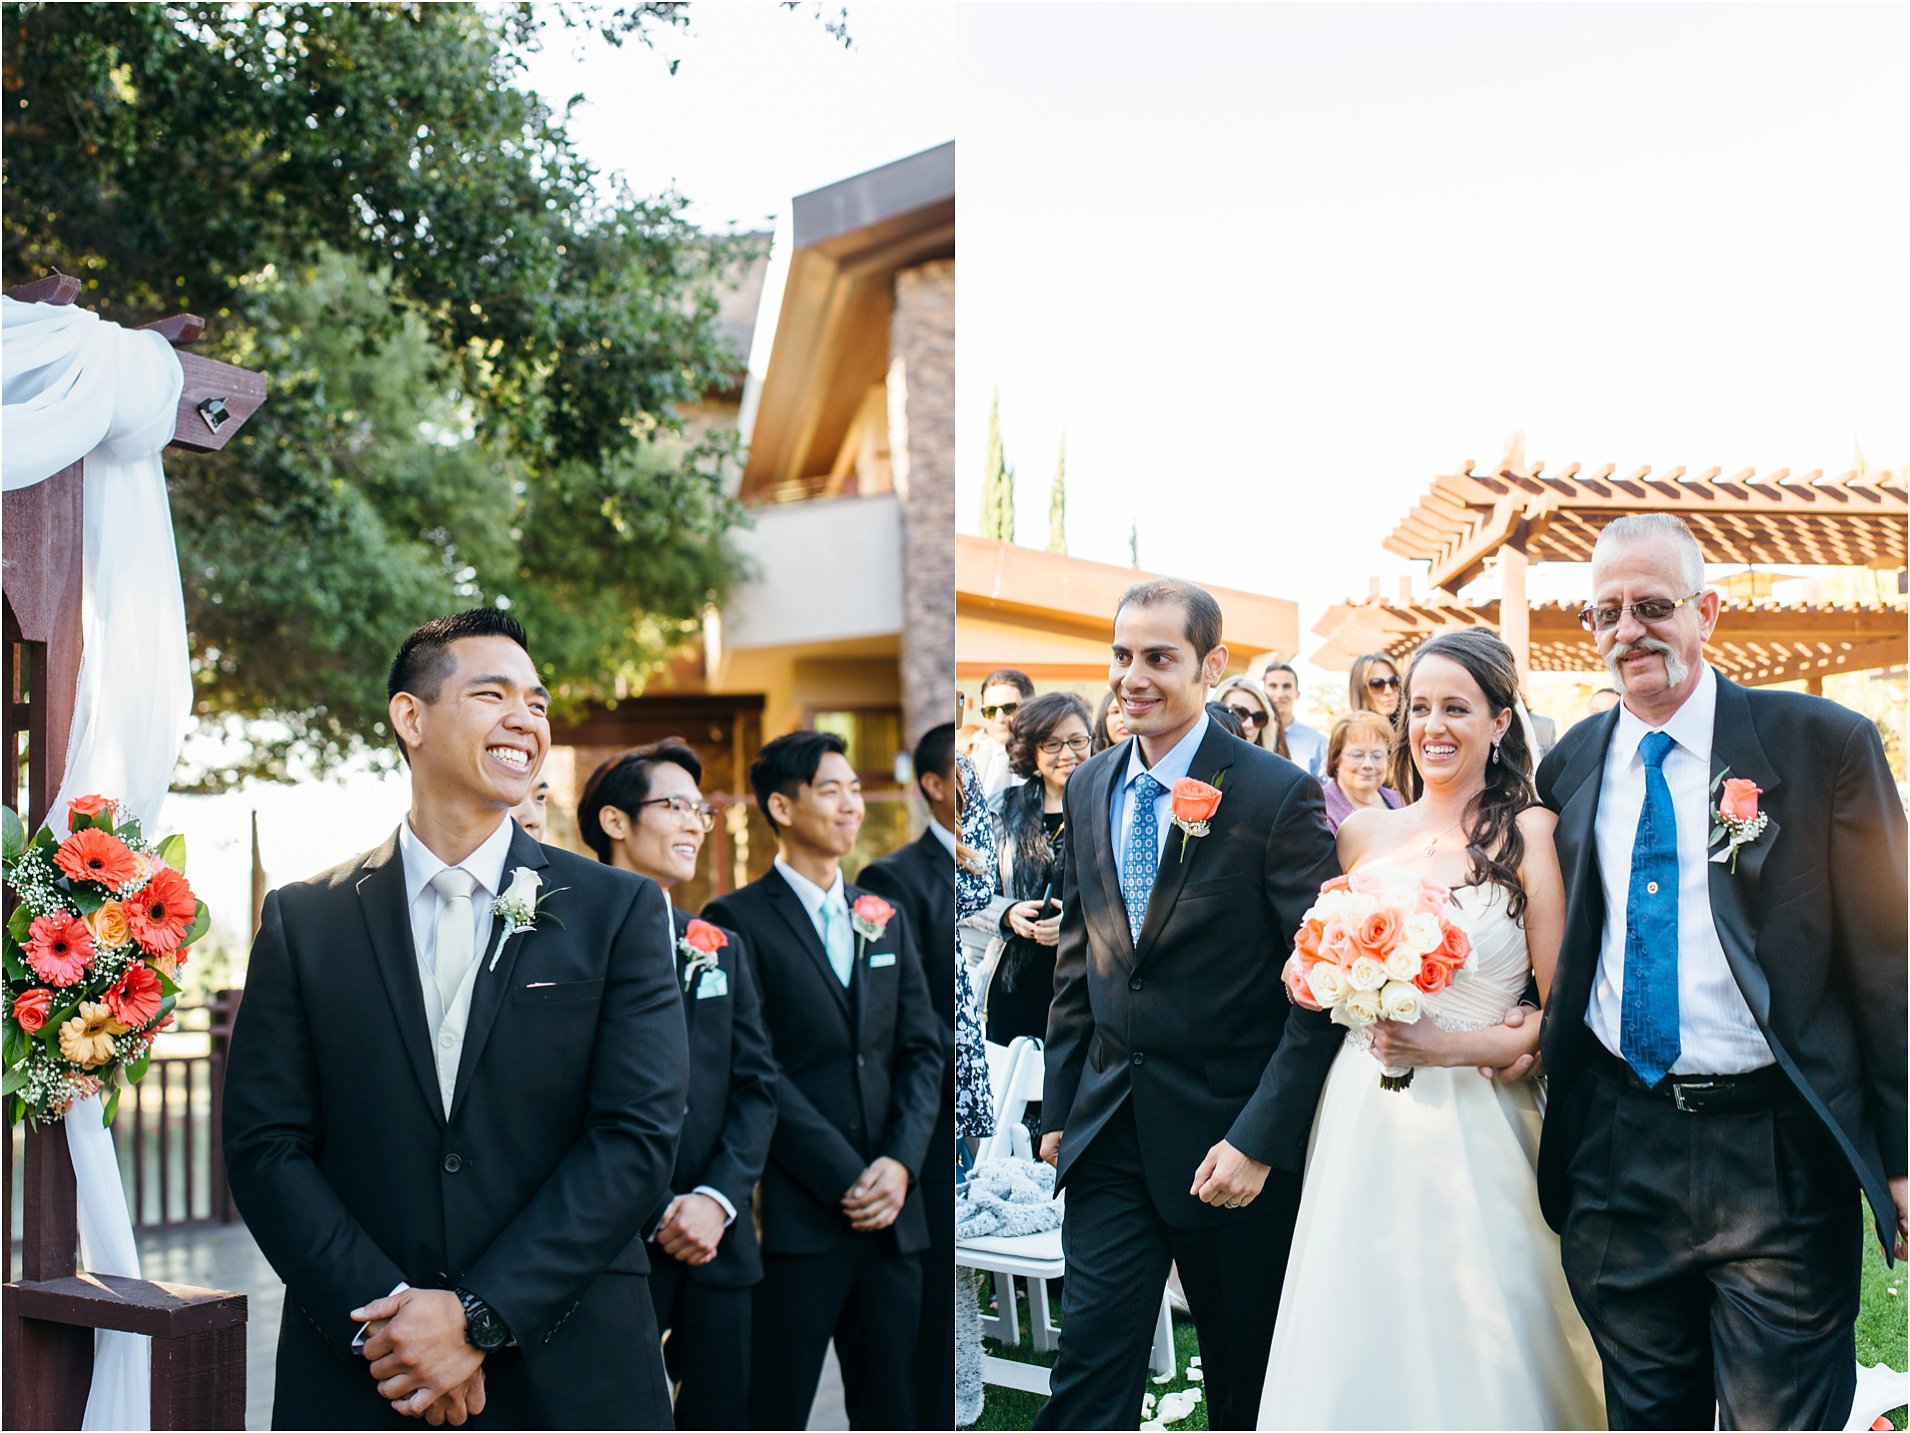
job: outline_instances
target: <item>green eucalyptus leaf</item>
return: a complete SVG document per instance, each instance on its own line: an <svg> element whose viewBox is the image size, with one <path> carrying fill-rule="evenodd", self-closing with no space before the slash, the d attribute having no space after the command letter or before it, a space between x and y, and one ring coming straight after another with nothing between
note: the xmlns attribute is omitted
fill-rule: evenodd
<svg viewBox="0 0 1910 1433"><path fill-rule="evenodd" d="M186 868L186 841L183 834L175 833L165 838L158 846L157 855L170 866L183 874Z"/></svg>
<svg viewBox="0 0 1910 1433"><path fill-rule="evenodd" d="M23 904L16 908L7 922L7 934L23 948L29 937L31 924L34 917L33 911Z"/></svg>
<svg viewBox="0 0 1910 1433"><path fill-rule="evenodd" d="M162 969L154 965L153 969L158 978L159 983L163 996L177 995L181 989L180 985Z"/></svg>
<svg viewBox="0 0 1910 1433"><path fill-rule="evenodd" d="M102 1126L110 1129L118 1110L123 1090L122 1086L114 1085L105 1101Z"/></svg>
<svg viewBox="0 0 1910 1433"><path fill-rule="evenodd" d="M203 937L210 928L211 920L208 905L202 900L197 902L194 918L181 940L182 947L191 945Z"/></svg>
<svg viewBox="0 0 1910 1433"><path fill-rule="evenodd" d="M24 824L16 811L9 807L0 809L0 850L6 862L11 863L24 853L27 838Z"/></svg>
<svg viewBox="0 0 1910 1433"><path fill-rule="evenodd" d="M28 1071L22 1067L8 1070L5 1075L3 1088L0 1088L0 1094L7 1095L13 1095L26 1086L28 1079Z"/></svg>
<svg viewBox="0 0 1910 1433"><path fill-rule="evenodd" d="M150 1045L138 1058L127 1066L125 1071L128 1082L135 1084L144 1079L150 1067L152 1056Z"/></svg>

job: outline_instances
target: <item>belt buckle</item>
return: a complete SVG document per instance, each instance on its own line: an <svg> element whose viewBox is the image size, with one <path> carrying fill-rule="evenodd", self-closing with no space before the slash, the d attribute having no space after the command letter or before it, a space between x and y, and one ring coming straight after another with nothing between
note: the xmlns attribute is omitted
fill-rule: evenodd
<svg viewBox="0 0 1910 1433"><path fill-rule="evenodd" d="M1671 1089L1674 1105L1682 1113L1704 1113L1705 1094L1715 1089L1715 1082L1710 1081L1698 1082L1685 1082L1673 1081ZM1687 1092L1695 1096L1695 1101L1687 1103Z"/></svg>

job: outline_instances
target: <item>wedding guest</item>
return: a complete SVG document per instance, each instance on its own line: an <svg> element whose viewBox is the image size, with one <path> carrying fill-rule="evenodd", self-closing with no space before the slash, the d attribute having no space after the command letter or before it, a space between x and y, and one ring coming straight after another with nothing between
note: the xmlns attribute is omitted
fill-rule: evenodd
<svg viewBox="0 0 1910 1433"><path fill-rule="evenodd" d="M1261 687L1244 674L1226 680L1216 688L1215 698L1230 711L1240 728L1239 735L1250 743L1291 758L1283 740L1283 733L1277 722L1273 706Z"/></svg>
<svg viewBox="0 0 1910 1433"><path fill-rule="evenodd" d="M778 844L778 856L763 878L708 904L706 918L741 933L751 952L779 1067L778 1117L759 1197L765 1272L756 1292L748 1427L800 1429L808 1419L826 1353L833 1338L852 1429L916 1428L915 1365L928 1234L921 1200L910 1189L927 1155L940 1104L945 1045L906 916L878 896L850 885L839 868L863 825L864 798L840 736L799 730L767 742L750 767L751 785ZM946 1410L935 1410L932 1426L946 1427ZM946 1281L928 1297L951 1297Z"/></svg>
<svg viewBox="0 0 1910 1433"><path fill-rule="evenodd" d="M1364 710L1375 711L1391 720L1396 720L1401 698L1401 679L1397 665L1385 653L1370 653L1357 658L1349 673L1348 707L1352 711Z"/></svg>
<svg viewBox="0 0 1910 1433"><path fill-rule="evenodd" d="M1205 709L1210 719L1229 735L1241 740L1251 740L1245 734L1245 729L1235 709L1219 701L1208 701Z"/></svg>
<svg viewBox="0 0 1910 1433"><path fill-rule="evenodd" d="M1620 693L1613 687L1603 687L1595 691L1590 700L1589 714L1596 715L1611 709L1620 702Z"/></svg>
<svg viewBox="0 0 1910 1433"><path fill-rule="evenodd" d="M927 828L913 843L864 867L858 879L862 886L892 900L903 912L920 951L939 1030L944 1034L946 1071L935 1130L917 1184L928 1226L929 1247L921 1256L924 1294L917 1357L916 1408L925 1424L947 1416L954 1394L952 1303L936 1294L946 1281L953 1262L955 1209L955 1068L953 1042L957 1013L954 861L957 845L954 725L946 722L925 732L912 753L916 784L928 812Z"/></svg>
<svg viewBox="0 0 1910 1433"><path fill-rule="evenodd" d="M754 975L738 934L724 930L706 968L692 939L692 918L672 903L670 913L676 972L690 1037L690 1090L670 1191L646 1226L652 1297L670 1379L676 1385L675 1422L678 1429L727 1429L747 1426L753 1289L764 1271L749 1202L763 1170L776 1117L776 1071ZM631 750L598 766L586 783L577 812L579 832L602 863L651 878L669 893L696 874L700 852L716 816L700 791L702 764L689 744L673 737ZM694 941L713 944L701 929Z"/></svg>
<svg viewBox="0 0 1910 1433"><path fill-rule="evenodd" d="M984 1001L988 1040L1004 1045L1021 1035L1045 1038L1060 918L1061 869L1058 858L1064 795L1069 776L1092 754L1086 703L1073 693L1057 692L1038 696L1017 714L1010 739L1010 761L1023 782L1002 792L993 805L998 835L998 898L994 915L1004 944Z"/></svg>
<svg viewBox="0 0 1910 1433"><path fill-rule="evenodd" d="M549 747L548 697L519 622L493 607L435 619L407 637L388 672L389 722L410 775L410 810L377 850L266 896L231 1046L222 1142L234 1200L286 1289L277 1354L274 1425L316 1428L406 1427L398 1415L458 1424L487 1407L492 1427L669 1428L672 1420L641 1233L669 1187L688 1087L689 1047L666 940L667 902L654 882L533 841L510 821Z"/></svg>
<svg viewBox="0 0 1910 1433"><path fill-rule="evenodd" d="M1326 736L1319 730L1296 719L1295 705L1299 691L1299 680L1292 666L1278 662L1268 665L1263 674L1263 689L1272 706L1286 748L1281 752L1319 780L1326 774Z"/></svg>
<svg viewBox="0 0 1910 1433"><path fill-rule="evenodd" d="M1014 669L1001 669L988 676L982 685L980 711L984 726L983 735L971 752L982 780L985 794L991 798L1014 780L1007 752L1011 724L1020 706L1035 697L1034 684L1026 674Z"/></svg>
<svg viewBox="0 0 1910 1433"><path fill-rule="evenodd" d="M1327 763L1330 774L1323 787L1328 822L1335 831L1356 810L1368 808L1397 809L1402 803L1399 794L1384 782L1392 761L1393 729L1389 721L1373 712L1355 711L1336 720L1328 740Z"/></svg>
<svg viewBox="0 0 1910 1433"><path fill-rule="evenodd" d="M1097 754L1126 739L1128 730L1124 716L1113 692L1108 690L1101 698L1093 725L1093 754Z"/></svg>
<svg viewBox="0 0 1910 1433"><path fill-rule="evenodd" d="M959 839L956 851L956 912L958 921L987 908L994 894L996 838L992 819L972 762L964 755L957 761ZM994 1133L994 1115L984 1036L965 961L956 960L957 1004L955 1051L955 1130L962 1140L979 1140ZM968 1270L958 1269L955 1284L955 1392L954 1427L971 1427L981 1419L984 1392L981 1333L973 1276Z"/></svg>
<svg viewBox="0 0 1910 1433"><path fill-rule="evenodd" d="M529 794L523 802L513 808L510 814L524 831L535 841L543 842L546 835L546 816L550 787L549 781L540 775L534 780Z"/></svg>

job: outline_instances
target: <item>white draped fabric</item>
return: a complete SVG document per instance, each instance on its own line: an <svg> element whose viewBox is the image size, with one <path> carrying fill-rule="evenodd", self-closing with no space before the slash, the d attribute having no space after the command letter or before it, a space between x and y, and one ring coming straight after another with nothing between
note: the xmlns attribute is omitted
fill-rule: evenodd
<svg viewBox="0 0 1910 1433"><path fill-rule="evenodd" d="M84 309L0 300L3 313L4 489L34 486L75 462L84 462L83 654L65 777L48 811L55 831L64 831L67 804L76 794L111 794L150 831L155 830L190 713L191 675L174 537L160 454L172 436L184 376L168 341L158 334L123 329ZM137 1250L110 1134L102 1127L100 1102L76 1103L64 1124L77 1178L82 1263L93 1272L139 1277ZM95 1368L83 1428L140 1430L149 1426L149 1339L103 1331L96 1336Z"/></svg>

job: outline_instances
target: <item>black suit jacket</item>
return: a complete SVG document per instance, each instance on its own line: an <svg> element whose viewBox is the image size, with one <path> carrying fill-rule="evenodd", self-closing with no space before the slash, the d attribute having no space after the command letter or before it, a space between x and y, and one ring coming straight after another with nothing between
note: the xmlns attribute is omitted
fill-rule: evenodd
<svg viewBox="0 0 1910 1433"><path fill-rule="evenodd" d="M924 830L920 837L897 852L868 864L858 876L860 886L893 901L905 914L911 936L920 956L943 1043L945 1069L941 1102L932 1139L920 1173L922 1181L950 1183L954 1178L954 1113L955 937L954 860L931 830Z"/></svg>
<svg viewBox="0 0 1910 1433"><path fill-rule="evenodd" d="M1875 727L1867 718L1821 698L1740 687L1719 675L1711 772L1756 781L1769 825L1760 838L1738 852L1735 874L1728 863L1708 865L1708 891L1716 929L1737 984L1780 1066L1834 1135L1870 1200L1887 1254L1893 1247L1896 1215L1885 1177L1906 1172L1906 845L1904 817ZM1564 1220L1570 1155L1578 1142L1582 1111L1570 1097L1596 1037L1585 1023L1606 917L1594 832L1604 765L1618 716L1616 708L1572 727L1538 769L1539 797L1559 818L1556 841L1569 896L1566 927L1543 1027L1541 1048L1552 1085L1537 1170L1544 1213L1555 1229ZM1708 820L1709 813L1679 813L1679 820Z"/></svg>
<svg viewBox="0 0 1910 1433"><path fill-rule="evenodd" d="M1296 1174L1301 1170L1319 1088L1344 1035L1322 1014L1290 1007L1280 975L1301 922L1322 884L1340 871L1319 785L1297 765L1210 725L1188 773L1224 793L1206 836L1186 840L1171 828L1138 942L1131 937L1110 832L1110 798L1129 761L1133 738L1093 758L1074 773L1066 787L1061 927L1046 1053L1043 1124L1064 1130L1057 1182L1064 1185L1073 1162L1123 1101L1131 1097L1150 1191L1163 1219L1182 1228L1228 1217L1188 1195L1192 1178L1210 1147L1224 1138L1250 1157Z"/></svg>
<svg viewBox="0 0 1910 1433"><path fill-rule="evenodd" d="M848 990L839 982L799 896L774 868L764 877L707 905L705 918L741 933L754 966L780 1077L777 1092L778 1118L761 1187L762 1242L767 1253L811 1254L829 1251L851 1229L839 1203L874 1158L887 1155L919 1175L935 1120L942 1083L943 1043L904 914L898 911L879 938L866 942L857 935L858 956ZM901 1253L917 1253L927 1246L927 1232L919 1201L912 1188L898 1219L878 1238L891 1238ZM845 897L852 905L861 890L846 884Z"/></svg>
<svg viewBox="0 0 1910 1433"><path fill-rule="evenodd" d="M762 1265L752 1210L752 1195L764 1168L775 1123L777 1072L754 975L739 934L726 930L730 944L717 952L718 969L727 985L727 993L705 996L702 992L716 987L711 971L700 972L693 983L686 979L687 958L679 947L676 954L677 988L682 994L689 1039L689 1095L670 1190L645 1227L654 1229L671 1199L705 1185L722 1193L737 1213L710 1263L686 1267L687 1278L716 1287L745 1287L762 1279ZM692 917L672 907L673 930L680 941ZM651 1263L673 1259L652 1242Z"/></svg>
<svg viewBox="0 0 1910 1433"><path fill-rule="evenodd" d="M435 1074L396 834L375 852L267 896L234 1031L224 1092L224 1150L234 1199L285 1288L274 1425L359 1428L398 1423L355 1351L350 1311L396 1286L471 1288L507 1321L522 1352L488 1360L486 1377L524 1384L500 1390L500 1406L532 1407L549 1426L615 1426L619 1390L662 1373L626 1347L630 1325L648 1305L647 1280L647 1265L639 1228L668 1186L687 1089L684 1019L665 938L667 907L656 883L537 843L515 830L506 866L541 872L544 919L499 947L500 920L477 973L453 1106L446 1119Z"/></svg>

